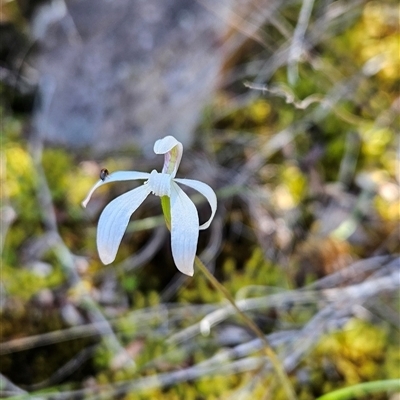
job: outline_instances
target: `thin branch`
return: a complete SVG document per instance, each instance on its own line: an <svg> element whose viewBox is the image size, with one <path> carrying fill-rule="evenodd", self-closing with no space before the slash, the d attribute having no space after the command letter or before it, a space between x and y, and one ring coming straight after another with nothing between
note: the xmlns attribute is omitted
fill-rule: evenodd
<svg viewBox="0 0 400 400"><path fill-rule="evenodd" d="M121 321L124 325L132 319L135 327L135 332L139 335L144 333L148 333L150 323L156 318L160 318L160 315L166 315L166 308L169 321L170 329L173 329L174 323L179 323L183 320L187 319L187 315L201 316L218 308L218 305L171 305L164 304L149 308L145 308L132 312L121 318L110 321L103 322L101 321L69 328L11 340L6 342L0 343L0 355L21 351L71 340L96 335L103 331L104 327L110 324L116 329Z"/></svg>
<svg viewBox="0 0 400 400"><path fill-rule="evenodd" d="M29 386L29 391L36 391L53 385L61 381L78 369L79 367L91 357L93 356L94 352L98 345L94 345L83 349L71 359L64 365L60 368L47 379L43 381Z"/></svg>
<svg viewBox="0 0 400 400"><path fill-rule="evenodd" d="M288 377L285 370L282 366L281 360L278 357L265 336L251 318L250 318L243 312L227 290L208 270L198 257L195 258L195 263L215 289L222 293L230 303L231 307L241 318L245 323L260 339L264 343L263 349L267 357L272 364L274 369L280 380L288 399L297 399L296 394ZM205 318L200 323L200 329L202 333L209 331L211 326Z"/></svg>
<svg viewBox="0 0 400 400"><path fill-rule="evenodd" d="M76 270L74 257L63 241L58 231L58 227L55 210L53 206L51 193L47 183L46 177L41 163L43 146L41 140L33 134L30 144L30 149L37 177L37 193L39 209L45 226L48 232L53 234L57 242L54 246L53 249L67 276L71 286L78 285L81 281L80 277ZM134 362L126 352L114 333L111 326L100 310L98 306L88 293L84 293L81 298L81 306L87 310L89 317L93 323L101 323L95 326L99 329L99 335L105 335L105 341L110 350L114 353L119 354L125 354L126 365L135 366Z"/></svg>
<svg viewBox="0 0 400 400"><path fill-rule="evenodd" d="M303 3L300 12L299 18L295 29L290 48L288 58L288 78L289 82L293 85L295 84L298 78L298 70L297 65L298 61L301 56L303 48L305 35L314 4L314 0L303 0Z"/></svg>
<svg viewBox="0 0 400 400"><path fill-rule="evenodd" d="M0 374L0 390L3 392L8 392L14 394L23 394L27 393L26 391L14 384L14 383L1 373Z"/></svg>
<svg viewBox="0 0 400 400"><path fill-rule="evenodd" d="M40 394L43 399L65 400L73 398L79 398L83 396L90 396L91 400L106 398L111 398L122 395L128 392L133 393L156 388L175 385L181 382L185 382L197 379L204 376L216 375L220 375L224 376L257 370L267 361L267 357L250 357L224 365L199 367L195 366L173 372L163 373L134 380L119 382L109 385L98 385L94 390L101 394L95 395L92 389L87 388L79 390L63 392L57 391ZM32 399L34 394L27 394L13 397L9 400L19 400Z"/></svg>

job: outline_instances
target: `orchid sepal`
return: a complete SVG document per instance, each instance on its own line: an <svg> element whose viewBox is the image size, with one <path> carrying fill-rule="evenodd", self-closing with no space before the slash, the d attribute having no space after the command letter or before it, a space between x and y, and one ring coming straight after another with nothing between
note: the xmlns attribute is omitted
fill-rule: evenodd
<svg viewBox="0 0 400 400"><path fill-rule="evenodd" d="M183 153L183 145L172 136L167 136L163 138L156 141L154 145L154 152L157 154L164 154L164 163L162 173L169 173L174 179L180 164Z"/></svg>
<svg viewBox="0 0 400 400"><path fill-rule="evenodd" d="M211 208L211 215L208 221L202 224L199 228L201 230L207 229L210 225L215 215L217 208L217 198L215 193L211 187L203 182L197 180L185 179L175 179L174 181L185 185L190 187L194 189L204 196L207 200Z"/></svg>
<svg viewBox="0 0 400 400"><path fill-rule="evenodd" d="M145 172L131 171L116 171L116 172L109 174L104 179L100 179L91 189L85 199L81 203L84 208L86 208L88 202L96 189L105 184L119 181L140 180L145 180L150 178L150 174Z"/></svg>

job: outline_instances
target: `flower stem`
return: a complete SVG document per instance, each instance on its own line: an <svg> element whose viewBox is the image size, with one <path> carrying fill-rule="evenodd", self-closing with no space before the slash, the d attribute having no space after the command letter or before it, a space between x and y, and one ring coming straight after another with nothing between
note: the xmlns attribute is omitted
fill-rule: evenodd
<svg viewBox="0 0 400 400"><path fill-rule="evenodd" d="M266 355L270 360L275 371L281 381L285 391L289 400L295 400L296 396L295 392L280 360L277 355L271 347L262 331L258 327L253 320L240 310L232 296L227 290L211 273L199 258L196 255L195 260L195 264L202 272L215 289L221 293L231 304L246 324L260 339L264 344L264 351ZM166 224L168 229L171 230L170 199L168 196L161 196L161 203Z"/></svg>
<svg viewBox="0 0 400 400"><path fill-rule="evenodd" d="M216 279L199 258L196 255L195 264L201 271L212 285L229 301L236 311L246 324L259 338L264 344L264 349L265 353L270 360L278 376L282 383L283 387L286 392L288 399L292 400L296 400L296 395L291 383L277 355L271 347L262 331L259 328L252 319L242 312L236 304L234 299L224 286Z"/></svg>

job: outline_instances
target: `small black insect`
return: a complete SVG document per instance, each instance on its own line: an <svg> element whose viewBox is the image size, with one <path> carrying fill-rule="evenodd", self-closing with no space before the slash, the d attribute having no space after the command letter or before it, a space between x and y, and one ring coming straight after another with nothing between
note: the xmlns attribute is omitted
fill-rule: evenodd
<svg viewBox="0 0 400 400"><path fill-rule="evenodd" d="M109 172L106 168L102 168L104 169L101 169L100 174L100 178L103 182L109 174Z"/></svg>

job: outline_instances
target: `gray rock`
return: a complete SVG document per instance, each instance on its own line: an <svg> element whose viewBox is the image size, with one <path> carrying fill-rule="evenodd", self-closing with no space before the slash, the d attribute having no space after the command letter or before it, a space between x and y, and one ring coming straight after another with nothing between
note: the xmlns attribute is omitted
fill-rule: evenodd
<svg viewBox="0 0 400 400"><path fill-rule="evenodd" d="M199 121L202 110L216 89L223 60L223 36L227 29L226 19L230 2L211 2L211 7L205 7L201 1L183 0L74 0L65 1L56 0L38 11L32 23L32 32L39 45L33 64L39 74L40 105L35 109L34 128L46 141L75 148L90 147L97 152L117 150L127 146L149 148L155 140L171 133L186 145L192 143L195 128Z"/></svg>

